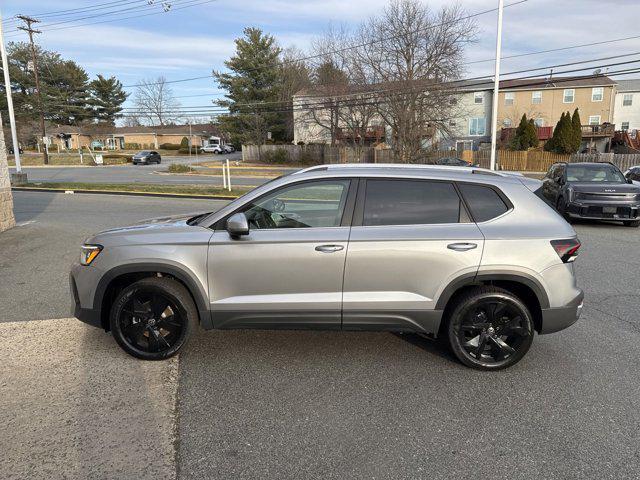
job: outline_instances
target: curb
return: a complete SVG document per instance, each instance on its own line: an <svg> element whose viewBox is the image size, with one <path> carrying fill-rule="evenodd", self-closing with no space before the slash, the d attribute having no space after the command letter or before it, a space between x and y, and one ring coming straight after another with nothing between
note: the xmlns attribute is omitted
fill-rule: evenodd
<svg viewBox="0 0 640 480"><path fill-rule="evenodd" d="M177 193L145 192L141 192L122 190L123 191L105 190L93 190L79 189L75 190L51 188L33 187L27 187L11 186L12 191L23 191L46 192L63 193L70 192L80 194L102 194L126 196L143 196L154 197L177 198L209 199L232 200L238 198L238 196L226 195L185 194Z"/></svg>

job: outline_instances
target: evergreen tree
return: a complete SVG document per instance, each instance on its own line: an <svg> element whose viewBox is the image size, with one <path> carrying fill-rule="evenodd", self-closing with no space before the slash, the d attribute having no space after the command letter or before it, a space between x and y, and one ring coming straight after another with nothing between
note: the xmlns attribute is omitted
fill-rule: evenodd
<svg viewBox="0 0 640 480"><path fill-rule="evenodd" d="M572 122L574 137L574 142L572 146L573 152L578 152L580 148L582 141L582 136L581 121L578 109L577 107L574 111L572 118Z"/></svg>
<svg viewBox="0 0 640 480"><path fill-rule="evenodd" d="M509 144L509 148L512 150L526 151L530 148L538 146L537 130L533 119L527 119L526 114L523 114L514 135Z"/></svg>
<svg viewBox="0 0 640 480"><path fill-rule="evenodd" d="M267 132L272 132L274 140L285 135L285 124L283 114L270 111L259 104L263 102L271 102L278 101L279 83L279 56L281 52L273 36L265 34L258 28L249 27L244 30L244 37L235 40L236 52L225 64L231 73L212 72L219 86L227 92L227 99L218 103L228 108L231 114L221 118L221 127L231 133L234 143L238 141L259 145L264 144L267 139Z"/></svg>
<svg viewBox="0 0 640 480"><path fill-rule="evenodd" d="M537 133L537 128L533 119L529 119L527 124L526 135L526 139L528 148L534 148L538 147L539 141Z"/></svg>
<svg viewBox="0 0 640 480"><path fill-rule="evenodd" d="M183 137L180 144L179 152L182 153L189 153L189 140L187 137Z"/></svg>
<svg viewBox="0 0 640 480"><path fill-rule="evenodd" d="M96 79L91 82L89 86L90 96L90 102L93 109L93 115L96 122L102 124L113 126L117 118L121 117L122 106L129 95L123 90L122 83L114 77L106 78L99 74Z"/></svg>
<svg viewBox="0 0 640 480"><path fill-rule="evenodd" d="M552 138L547 143L545 146L545 150L563 154L575 153L577 149L574 149L575 141L575 132L570 112L563 113L554 130Z"/></svg>

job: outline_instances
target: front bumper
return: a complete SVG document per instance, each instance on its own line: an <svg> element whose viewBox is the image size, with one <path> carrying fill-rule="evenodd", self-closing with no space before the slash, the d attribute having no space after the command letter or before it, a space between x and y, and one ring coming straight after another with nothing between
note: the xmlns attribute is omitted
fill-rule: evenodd
<svg viewBox="0 0 640 480"><path fill-rule="evenodd" d="M569 327L575 323L579 318L581 314L583 306L584 292L580 290L579 294L571 301L566 306L555 308L542 309L542 327L539 333L542 334L554 333Z"/></svg>
<svg viewBox="0 0 640 480"><path fill-rule="evenodd" d="M640 219L640 204L634 203L619 203L601 202L575 201L567 204L566 209L566 214L572 218L590 219L597 220L609 220L618 221L635 220Z"/></svg>
<svg viewBox="0 0 640 480"><path fill-rule="evenodd" d="M85 301L85 305L83 306L82 296L78 289L78 285L86 285L86 279L82 279L84 270L88 268L77 264L71 269L69 276L70 289L72 298L71 311L71 315L77 318L81 321L95 327L103 328L100 309L96 309Z"/></svg>

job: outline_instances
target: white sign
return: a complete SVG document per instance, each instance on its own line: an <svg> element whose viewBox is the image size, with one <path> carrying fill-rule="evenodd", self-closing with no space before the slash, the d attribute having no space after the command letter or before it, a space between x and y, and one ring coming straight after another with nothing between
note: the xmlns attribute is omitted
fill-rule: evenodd
<svg viewBox="0 0 640 480"><path fill-rule="evenodd" d="M45 137L42 137L43 144L48 146L49 145L51 144L51 139L47 136L43 136Z"/></svg>
<svg viewBox="0 0 640 480"><path fill-rule="evenodd" d="M103 156L100 154L96 154L95 159L95 163L98 165L102 165L103 163Z"/></svg>

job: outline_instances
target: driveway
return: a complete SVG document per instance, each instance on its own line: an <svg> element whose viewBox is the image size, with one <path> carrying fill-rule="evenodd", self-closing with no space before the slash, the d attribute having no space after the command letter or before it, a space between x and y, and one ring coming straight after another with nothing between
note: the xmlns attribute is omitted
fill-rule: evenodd
<svg viewBox="0 0 640 480"><path fill-rule="evenodd" d="M0 351L0 406L6 418L0 429L0 468L5 478L242 478L246 479L373 478L635 479L640 468L640 411L636 405L640 394L640 318L637 312L640 296L639 263L633 259L640 231L615 225L576 224L583 246L576 264L578 279L586 294L584 313L579 323L558 334L537 337L525 359L511 369L484 374L461 366L437 344L413 335L359 332L199 331L176 361L146 363L125 356L109 335L68 318L67 265L77 257L79 244L89 232L157 215L218 208L224 203L212 201L15 192L18 227L0 235L0 299L3 306L0 340L4 346Z"/></svg>

